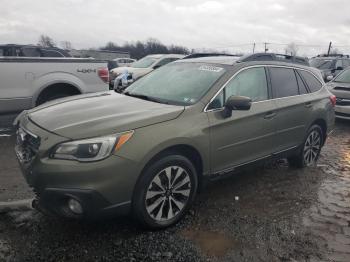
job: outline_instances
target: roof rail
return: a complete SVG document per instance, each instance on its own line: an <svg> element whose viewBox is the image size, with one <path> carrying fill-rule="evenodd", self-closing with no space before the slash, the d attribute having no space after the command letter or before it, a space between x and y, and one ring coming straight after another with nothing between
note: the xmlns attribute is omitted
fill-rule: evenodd
<svg viewBox="0 0 350 262"><path fill-rule="evenodd" d="M259 61L280 61L289 63L293 63L305 65L309 66L309 61L307 57L294 56L290 55L274 53L255 53L253 54L249 54L244 56L240 58L237 62Z"/></svg>
<svg viewBox="0 0 350 262"><path fill-rule="evenodd" d="M241 55L228 54L224 53L193 53L191 54L190 54L184 57L183 59L187 59L196 58L204 57L221 56L226 56L241 57Z"/></svg>
<svg viewBox="0 0 350 262"><path fill-rule="evenodd" d="M320 54L315 57L341 57L350 58L350 55L338 54L328 54L330 55L326 54Z"/></svg>

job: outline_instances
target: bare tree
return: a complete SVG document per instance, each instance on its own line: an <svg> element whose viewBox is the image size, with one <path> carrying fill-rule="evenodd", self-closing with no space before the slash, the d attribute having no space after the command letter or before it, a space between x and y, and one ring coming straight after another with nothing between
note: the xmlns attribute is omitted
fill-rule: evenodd
<svg viewBox="0 0 350 262"><path fill-rule="evenodd" d="M286 54L295 55L293 56L297 55L298 49L299 49L297 45L293 42L292 42L288 44L285 50Z"/></svg>
<svg viewBox="0 0 350 262"><path fill-rule="evenodd" d="M39 45L43 47L55 47L56 45L53 39L50 37L46 35L41 35L39 38L38 45Z"/></svg>
<svg viewBox="0 0 350 262"><path fill-rule="evenodd" d="M340 50L337 48L333 48L330 50L330 54L333 55L337 54L341 54Z"/></svg>
<svg viewBox="0 0 350 262"><path fill-rule="evenodd" d="M61 47L66 50L71 50L73 49L72 45L70 41L61 41L60 44Z"/></svg>

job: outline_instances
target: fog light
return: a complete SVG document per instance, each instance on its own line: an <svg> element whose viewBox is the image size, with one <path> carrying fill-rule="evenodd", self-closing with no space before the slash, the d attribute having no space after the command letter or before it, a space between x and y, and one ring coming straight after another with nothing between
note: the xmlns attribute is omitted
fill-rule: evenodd
<svg viewBox="0 0 350 262"><path fill-rule="evenodd" d="M81 205L78 200L73 199L69 199L68 204L69 210L74 213L79 215L83 213L83 209Z"/></svg>

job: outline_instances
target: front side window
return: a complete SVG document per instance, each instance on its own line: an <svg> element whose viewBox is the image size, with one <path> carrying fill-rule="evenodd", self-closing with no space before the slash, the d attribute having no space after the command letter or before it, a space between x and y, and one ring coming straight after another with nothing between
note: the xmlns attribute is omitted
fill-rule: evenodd
<svg viewBox="0 0 350 262"><path fill-rule="evenodd" d="M250 68L245 70L241 72L228 83L225 88L225 97L226 101L230 96L245 96L251 98L253 102L261 101L268 99L267 83L265 71L264 67L258 67L256 68Z"/></svg>
<svg viewBox="0 0 350 262"><path fill-rule="evenodd" d="M304 79L311 92L315 92L321 89L322 85L316 78L314 75L306 71L302 70L298 70L298 71Z"/></svg>
<svg viewBox="0 0 350 262"><path fill-rule="evenodd" d="M125 94L138 97L143 96L145 99L163 101L171 104L188 105L196 103L226 71L223 67L216 66L200 63L173 63L160 68L143 77L129 86L126 90Z"/></svg>
<svg viewBox="0 0 350 262"><path fill-rule="evenodd" d="M293 69L289 68L275 67L270 67L269 70L270 74L271 82L274 98L280 98L298 95L299 93L297 81L296 76Z"/></svg>
<svg viewBox="0 0 350 262"><path fill-rule="evenodd" d="M268 99L268 91L267 84L266 75L264 67L259 67L255 68L250 68L243 71L236 75L233 79L229 81L225 87L213 100L209 105L207 109L209 110L214 109L222 108L226 100L231 96L245 96L251 98L253 102L262 101Z"/></svg>

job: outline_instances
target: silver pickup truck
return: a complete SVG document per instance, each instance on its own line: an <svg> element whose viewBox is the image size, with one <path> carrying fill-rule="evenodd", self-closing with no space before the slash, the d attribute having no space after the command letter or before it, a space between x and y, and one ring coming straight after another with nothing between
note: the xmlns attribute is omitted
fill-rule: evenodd
<svg viewBox="0 0 350 262"><path fill-rule="evenodd" d="M108 90L109 75L106 62L93 59L73 58L40 58L18 57L0 57L0 115L11 114L16 114L23 110L32 108L36 106L51 100L63 97L85 93L104 91Z"/></svg>

